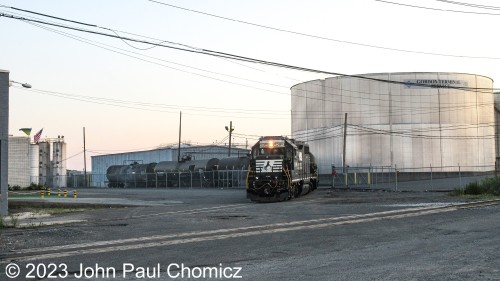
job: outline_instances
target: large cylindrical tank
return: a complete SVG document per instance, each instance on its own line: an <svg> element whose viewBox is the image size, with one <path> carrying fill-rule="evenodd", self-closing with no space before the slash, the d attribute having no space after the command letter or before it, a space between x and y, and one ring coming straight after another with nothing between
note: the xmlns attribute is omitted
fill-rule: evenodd
<svg viewBox="0 0 500 281"><path fill-rule="evenodd" d="M178 171L179 162L177 161L161 161L156 165L154 169L155 173L176 172Z"/></svg>
<svg viewBox="0 0 500 281"><path fill-rule="evenodd" d="M220 159L218 163L218 169L219 171L224 170L247 170L248 168L249 162L249 158L245 156L246 157L229 157Z"/></svg>
<svg viewBox="0 0 500 281"><path fill-rule="evenodd" d="M438 172L479 171L490 171L494 169L495 159L494 100L492 90L492 79L481 75L458 73L424 72L426 73L382 73L351 76L341 76L301 83L291 87L292 101L291 117L293 138L309 142L311 152L315 155L321 173L330 173L332 164L341 167L345 164L352 167L389 166L405 172L427 172L431 170ZM344 162L344 131L346 127L345 158ZM343 125L347 114L347 126Z"/></svg>
<svg viewBox="0 0 500 281"><path fill-rule="evenodd" d="M52 186L56 188L62 187L66 187L67 183L66 164L66 144L63 137L58 136L57 141L53 142L52 153L53 151L52 164Z"/></svg>
<svg viewBox="0 0 500 281"><path fill-rule="evenodd" d="M39 171L40 171L39 167L40 163L39 158L39 148L38 144L31 144L30 147L29 161L30 163L30 182L35 184L39 184Z"/></svg>
<svg viewBox="0 0 500 281"><path fill-rule="evenodd" d="M218 165L219 159L215 158L209 158L211 159L192 160L184 162L181 162L178 167L178 171L183 172L188 172L211 171L216 169L216 167L217 163Z"/></svg>
<svg viewBox="0 0 500 281"><path fill-rule="evenodd" d="M143 164L135 163L128 165L115 165L108 167L107 171L106 176L108 180L108 187L123 187L127 188L150 187L156 187L156 176L154 170L156 163Z"/></svg>

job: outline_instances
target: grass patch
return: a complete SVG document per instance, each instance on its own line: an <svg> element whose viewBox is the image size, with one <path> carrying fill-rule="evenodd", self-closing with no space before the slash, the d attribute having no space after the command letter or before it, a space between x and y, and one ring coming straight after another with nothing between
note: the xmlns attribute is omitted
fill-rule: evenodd
<svg viewBox="0 0 500 281"><path fill-rule="evenodd" d="M5 228L16 228L18 225L19 220L18 219L17 215L16 215L10 214L12 215L9 215L10 220L9 221L11 222L7 222L1 215L0 218L0 229Z"/></svg>
<svg viewBox="0 0 500 281"><path fill-rule="evenodd" d="M484 198L489 198L496 197L500 196L500 177L494 176L496 177L489 177L482 180L478 182L473 182L466 185L465 188L455 188L451 193L452 196L465 196L469 198L475 198L473 199L479 198L483 199Z"/></svg>

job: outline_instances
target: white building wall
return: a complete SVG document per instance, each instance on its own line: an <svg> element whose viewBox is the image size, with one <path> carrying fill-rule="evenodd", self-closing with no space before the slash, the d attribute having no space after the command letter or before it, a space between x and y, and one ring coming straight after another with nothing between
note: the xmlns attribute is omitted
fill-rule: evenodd
<svg viewBox="0 0 500 281"><path fill-rule="evenodd" d="M410 172L436 171L458 171L458 165L465 171L489 171L494 169L495 160L494 121L493 95L491 90L493 81L489 78L472 74L452 73L383 73L361 75L370 78L404 82L400 84L343 76L305 82L292 87L292 137L308 142L318 161L321 173L329 173L331 165L342 166L344 113L348 113L348 133L346 145L346 164L352 166L390 166ZM411 85L403 83L418 80L454 80L472 89L467 91L447 88L434 88Z"/></svg>
<svg viewBox="0 0 500 281"><path fill-rule="evenodd" d="M9 136L8 145L8 155L9 159L8 176L8 184L11 186L15 186L26 187L30 185L30 164L29 160L30 140L28 136L17 137L13 136Z"/></svg>

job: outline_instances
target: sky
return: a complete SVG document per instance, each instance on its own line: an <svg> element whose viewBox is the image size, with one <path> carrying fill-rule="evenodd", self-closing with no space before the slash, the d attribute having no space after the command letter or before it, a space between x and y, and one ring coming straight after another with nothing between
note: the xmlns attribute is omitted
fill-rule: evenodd
<svg viewBox="0 0 500 281"><path fill-rule="evenodd" d="M67 144L67 169L83 170L83 127L86 133L87 167L90 171L90 156L156 148L160 145L177 143L179 136L179 118L182 110L182 141L194 144L227 144L228 132L224 129L233 121L233 143L252 146L260 135L291 135L290 110L290 87L302 82L331 76L226 59L134 42L4 17L0 17L0 69L10 70L10 80L32 84L32 89L24 89L16 84L10 87L10 108L9 135L24 136L19 128L33 127L32 136L43 127L42 139L64 136ZM0 13L68 26L193 50L205 49L268 61L344 74L355 74L389 72L453 72L479 74L500 82L498 35L497 27L500 17L500 4L496 1L395 0L391 2L371 0L302 1L288 0L261 1L199 0L149 0L118 1L76 0L70 1L0 0ZM16 10L11 7L97 26L93 27Z"/></svg>

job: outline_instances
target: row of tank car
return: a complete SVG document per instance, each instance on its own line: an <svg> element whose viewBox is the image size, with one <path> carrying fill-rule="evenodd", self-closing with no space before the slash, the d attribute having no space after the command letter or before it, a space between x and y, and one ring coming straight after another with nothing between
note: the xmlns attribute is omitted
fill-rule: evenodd
<svg viewBox="0 0 500 281"><path fill-rule="evenodd" d="M244 186L249 164L249 157L229 157L220 159L214 158L199 160L192 160L188 158L181 161L163 161L156 163L143 164L136 162L126 165L115 165L108 167L106 175L108 182L108 187L115 188L136 188L177 187L223 187Z"/></svg>

